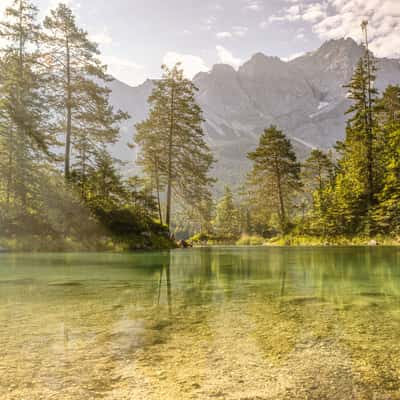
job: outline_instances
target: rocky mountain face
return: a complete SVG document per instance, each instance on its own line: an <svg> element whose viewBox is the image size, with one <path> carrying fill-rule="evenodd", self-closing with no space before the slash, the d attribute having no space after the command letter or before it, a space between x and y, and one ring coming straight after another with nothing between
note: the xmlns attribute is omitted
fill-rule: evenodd
<svg viewBox="0 0 400 400"><path fill-rule="evenodd" d="M304 157L314 147L328 149L344 137L346 116L344 114L349 105L344 87L350 80L356 64L365 51L352 38L327 41L316 51L287 62L260 53L256 54L236 71L229 65L215 65L208 73L200 73L194 78L194 82L199 89L198 101L203 110L206 121L204 126L208 141L218 160L214 174L225 183L238 183L248 169L246 154L255 146L262 131L271 124L275 124L290 137L300 157ZM147 81L139 87L133 88L116 81L111 84L113 105L129 112L132 118L123 128L121 141L114 149L115 154L126 161L131 160L135 156L126 146L127 141L132 141L135 123L145 118L148 111L147 99L152 89L153 81ZM377 86L381 91L389 84L400 84L400 60L386 59L377 59Z"/></svg>

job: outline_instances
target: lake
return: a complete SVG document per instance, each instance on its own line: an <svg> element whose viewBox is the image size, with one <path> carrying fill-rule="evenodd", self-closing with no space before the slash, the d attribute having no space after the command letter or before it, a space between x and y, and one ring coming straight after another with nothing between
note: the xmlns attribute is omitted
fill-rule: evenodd
<svg viewBox="0 0 400 400"><path fill-rule="evenodd" d="M258 400L265 399L400 399L400 248L219 248L129 254L0 254L0 400L71 399L128 399L137 400L224 399Z"/></svg>

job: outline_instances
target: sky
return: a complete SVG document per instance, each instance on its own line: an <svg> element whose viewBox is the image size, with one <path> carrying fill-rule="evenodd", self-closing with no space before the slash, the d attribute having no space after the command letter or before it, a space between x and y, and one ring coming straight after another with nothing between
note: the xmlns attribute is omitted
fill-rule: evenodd
<svg viewBox="0 0 400 400"><path fill-rule="evenodd" d="M260 52L287 60L315 49L326 40L347 37L360 41L362 32L360 26L363 19L368 19L371 47L378 57L400 57L400 0L66 0L76 14L78 24L89 32L91 39L99 43L102 54L102 61L109 66L109 72L118 79L131 85L138 85L146 79L159 77L162 63L171 65L178 61L182 62L186 75L190 78L200 71L208 71L215 63L227 63L237 68L255 53ZM40 8L40 18L57 4L58 0L31 0ZM0 14L4 8L11 0L0 0Z"/></svg>

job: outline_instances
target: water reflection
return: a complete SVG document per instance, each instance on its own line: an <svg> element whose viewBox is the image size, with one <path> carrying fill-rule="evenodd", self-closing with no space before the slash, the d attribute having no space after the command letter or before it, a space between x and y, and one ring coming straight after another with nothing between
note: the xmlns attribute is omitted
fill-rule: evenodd
<svg viewBox="0 0 400 400"><path fill-rule="evenodd" d="M80 254L58 255L0 255L0 345L3 351L0 355L0 399L45 399L120 398L155 399L220 398L224 399L255 398L297 399L400 398L400 383L398 373L400 369L400 287L399 250L395 248L261 249L218 248L128 255Z"/></svg>
<svg viewBox="0 0 400 400"><path fill-rule="evenodd" d="M158 297L157 304L160 305L161 294L163 285L163 277L165 274L166 293L168 308L170 314L171 314L172 308L171 286L170 260L168 257L168 261L165 262L167 263L162 264L160 271L160 276L158 292Z"/></svg>

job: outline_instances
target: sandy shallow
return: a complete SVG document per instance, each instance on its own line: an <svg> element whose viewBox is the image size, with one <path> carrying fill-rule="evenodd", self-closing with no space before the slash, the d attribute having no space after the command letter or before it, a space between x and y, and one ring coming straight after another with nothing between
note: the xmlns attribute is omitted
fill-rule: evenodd
<svg viewBox="0 0 400 400"><path fill-rule="evenodd" d="M82 303L69 298L61 309L60 304L49 305L31 304L28 311L25 304L13 305L12 311L3 303L0 308L1 320L6 322L0 326L0 398L6 400L67 399L141 399L146 400L213 399L400 399L400 315L398 302L384 297L365 296L358 304L332 304L316 297L283 297L279 299L255 294L239 301L220 302L217 307L213 304L187 304L170 308L165 304L144 307L140 310L131 302L131 290L125 290L114 304L93 300Z"/></svg>
<svg viewBox="0 0 400 400"><path fill-rule="evenodd" d="M188 399L247 400L275 399L390 400L400 399L400 274L398 270L400 255L396 250L359 250L352 256L354 250L309 250L295 251L278 249L249 251L221 250L210 253L199 251L173 253L165 266L165 255L105 260L103 255L61 259L50 259L47 266L32 270L31 260L0 262L0 400L84 400L88 399L125 400L184 400Z"/></svg>

